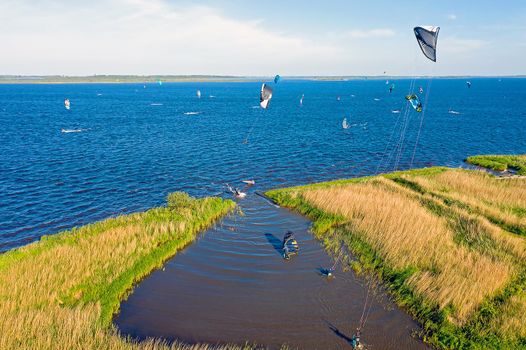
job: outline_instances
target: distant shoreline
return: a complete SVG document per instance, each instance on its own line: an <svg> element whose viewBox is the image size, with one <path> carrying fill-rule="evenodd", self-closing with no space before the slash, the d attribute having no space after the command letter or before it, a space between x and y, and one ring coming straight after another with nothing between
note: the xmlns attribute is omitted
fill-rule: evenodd
<svg viewBox="0 0 526 350"><path fill-rule="evenodd" d="M271 81L274 77L266 76L224 76L202 75L152 75L146 76L124 75L105 75L83 76L34 76L0 75L0 84L80 84L97 83L120 84L128 83L139 84L149 84L161 82L164 83L178 83L185 82L189 83L210 82L254 82ZM284 76L283 78L287 80L330 81L369 80L400 79L410 79L415 78L410 76L387 76L381 75L379 76ZM488 78L526 78L526 75L515 75L511 76L417 76L416 79L425 79L429 78L440 79L465 79Z"/></svg>

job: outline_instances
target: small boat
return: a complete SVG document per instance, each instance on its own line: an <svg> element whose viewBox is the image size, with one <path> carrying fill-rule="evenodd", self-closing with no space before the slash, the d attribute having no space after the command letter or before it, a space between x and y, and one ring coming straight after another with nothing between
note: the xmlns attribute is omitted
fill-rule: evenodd
<svg viewBox="0 0 526 350"><path fill-rule="evenodd" d="M66 98L64 101L64 105L67 110L70 110L70 100Z"/></svg>
<svg viewBox="0 0 526 350"><path fill-rule="evenodd" d="M255 180L243 180L240 182L246 183L244 184L251 185L249 186L255 185Z"/></svg>
<svg viewBox="0 0 526 350"><path fill-rule="evenodd" d="M202 91L198 90L196 92L197 99L198 97L200 100L201 96L201 92Z"/></svg>

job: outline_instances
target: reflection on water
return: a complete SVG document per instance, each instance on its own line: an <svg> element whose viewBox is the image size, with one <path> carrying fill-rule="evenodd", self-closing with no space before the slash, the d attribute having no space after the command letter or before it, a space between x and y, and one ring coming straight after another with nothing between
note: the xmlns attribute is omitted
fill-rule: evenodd
<svg viewBox="0 0 526 350"><path fill-rule="evenodd" d="M333 279L328 279L320 274L320 269L332 266L334 262L309 231L310 221L285 209L275 207L250 191L248 197L239 202L244 215L234 214L202 235L197 242L178 254L167 263L165 270L156 271L140 284L122 307L115 322L123 333L141 339L148 337L160 337L171 340L180 339L189 342L231 342L243 344L247 341L277 349L284 343L298 349L341 349L347 346L362 313L365 294L363 281L350 272L344 273L338 265ZM373 304L368 321L363 333L363 340L374 349L426 349L424 345L411 337L411 332L419 327L405 314L396 308L383 296ZM281 239L287 230L294 231L300 246L300 254L286 261L282 258Z"/></svg>

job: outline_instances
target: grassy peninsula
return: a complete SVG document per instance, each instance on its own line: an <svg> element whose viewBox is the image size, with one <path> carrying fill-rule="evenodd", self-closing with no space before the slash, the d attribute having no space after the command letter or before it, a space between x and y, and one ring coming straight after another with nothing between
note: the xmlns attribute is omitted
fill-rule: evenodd
<svg viewBox="0 0 526 350"><path fill-rule="evenodd" d="M382 281L397 303L417 319L424 327L421 336L424 341L440 349L526 349L526 179L520 178L501 179L482 171L435 167L354 179L336 181L268 191L267 195L278 203L302 213L313 220L313 231L329 250L336 254L353 253L346 260L354 270L372 272Z"/></svg>
<svg viewBox="0 0 526 350"><path fill-rule="evenodd" d="M168 198L168 205L143 212L113 218L43 238L38 242L0 255L0 349L190 349L183 345L167 345L158 340L137 343L121 338L112 325L112 317L119 309L120 303L130 292L134 284L195 239L197 234L234 208L234 202L217 198L194 199L183 193L173 193ZM193 347L191 349L213 349L205 345ZM229 350L243 347L229 346Z"/></svg>
<svg viewBox="0 0 526 350"><path fill-rule="evenodd" d="M466 162L470 164L486 168L491 170L500 172L509 171L515 172L518 175L526 176L526 155L479 155L466 158Z"/></svg>

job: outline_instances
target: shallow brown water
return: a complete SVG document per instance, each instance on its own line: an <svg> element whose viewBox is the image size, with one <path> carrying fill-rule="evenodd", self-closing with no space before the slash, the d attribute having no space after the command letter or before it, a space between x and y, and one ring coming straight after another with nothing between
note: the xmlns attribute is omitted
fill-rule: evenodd
<svg viewBox="0 0 526 350"><path fill-rule="evenodd" d="M283 343L299 349L351 349L348 342L361 316L365 295L363 281L350 272L344 272L338 267L334 279L328 280L319 273L319 268L331 266L333 261L309 231L310 221L283 208L278 208L251 193L240 204L245 216L235 215L225 218L221 224L201 235L198 241L179 253L167 263L164 270L155 271L138 286L128 300L121 305L121 311L114 321L122 333L136 338L159 337L170 340L178 339L190 343L202 342L217 343L254 343L278 350ZM369 349L427 349L425 345L410 336L419 326L408 316L392 304L385 295L375 300L362 336ZM294 231L300 246L300 253L287 262L281 257L280 244L286 230Z"/></svg>

